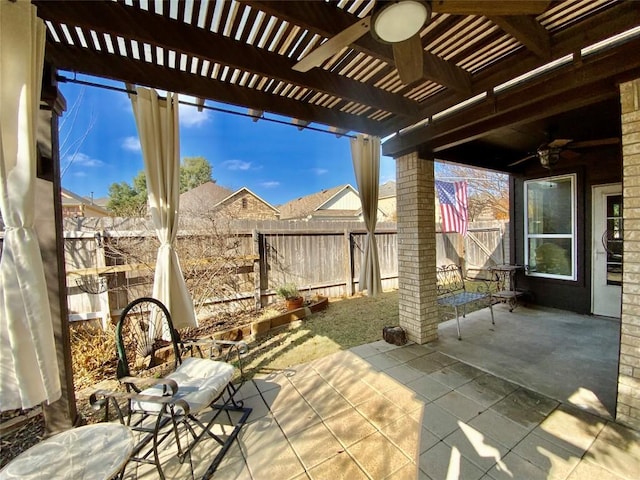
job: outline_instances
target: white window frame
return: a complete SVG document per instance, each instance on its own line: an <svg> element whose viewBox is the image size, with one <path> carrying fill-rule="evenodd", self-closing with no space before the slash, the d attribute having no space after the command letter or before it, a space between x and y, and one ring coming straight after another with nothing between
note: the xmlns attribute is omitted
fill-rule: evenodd
<svg viewBox="0 0 640 480"><path fill-rule="evenodd" d="M551 239L555 238L570 239L572 247L571 264L572 275L563 275L532 271L526 270L526 275L534 277L538 277L573 281L577 280L577 237L576 213L577 197L576 192L577 174L567 174L539 179L532 179L524 182L524 210L523 214L524 218L524 258L527 265L529 260L529 249L530 239L537 238L546 238ZM546 181L570 179L571 183L571 234L529 234L528 201L529 189L529 185Z"/></svg>

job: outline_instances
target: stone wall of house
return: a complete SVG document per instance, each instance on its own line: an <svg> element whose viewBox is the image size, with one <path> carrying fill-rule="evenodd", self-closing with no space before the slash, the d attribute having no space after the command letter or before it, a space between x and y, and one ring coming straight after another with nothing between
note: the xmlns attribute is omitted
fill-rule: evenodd
<svg viewBox="0 0 640 480"><path fill-rule="evenodd" d="M399 315L399 323L405 330L409 340L422 344L436 339L438 322L436 284L436 233L435 212L434 161L421 159L415 152L396 159L396 170L398 253Z"/></svg>
<svg viewBox="0 0 640 480"><path fill-rule="evenodd" d="M243 192L230 198L219 208L218 212L228 218L233 219L262 220L270 220L277 219L276 212L263 202L244 190Z"/></svg>
<svg viewBox="0 0 640 480"><path fill-rule="evenodd" d="M619 421L626 423L636 428L640 428L640 220L640 78L620 85L622 122L624 228L625 232L624 253L620 355L618 385L618 399L616 417Z"/></svg>

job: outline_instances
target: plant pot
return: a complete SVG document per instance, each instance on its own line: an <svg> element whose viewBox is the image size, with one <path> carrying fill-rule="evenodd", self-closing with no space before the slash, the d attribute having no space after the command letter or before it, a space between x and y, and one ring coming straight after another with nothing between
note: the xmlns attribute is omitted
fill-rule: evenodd
<svg viewBox="0 0 640 480"><path fill-rule="evenodd" d="M285 304L288 311L297 309L302 307L304 302L304 298L303 297L299 297L297 298L289 299L285 299Z"/></svg>

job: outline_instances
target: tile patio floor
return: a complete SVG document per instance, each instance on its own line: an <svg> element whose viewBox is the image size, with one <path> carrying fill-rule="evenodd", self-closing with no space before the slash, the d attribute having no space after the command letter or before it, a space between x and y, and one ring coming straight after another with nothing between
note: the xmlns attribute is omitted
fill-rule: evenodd
<svg viewBox="0 0 640 480"><path fill-rule="evenodd" d="M249 421L214 475L215 479L260 480L417 479L428 480L485 479L534 479L609 480L640 479L640 433L532 392L444 355L427 346L411 345L396 347L381 341L357 347L284 371L275 371L246 383L241 390L245 403L254 408ZM211 459L211 445L204 443L192 455L191 461L181 465L169 458L164 462L167 478L200 478ZM157 478L157 471L128 466L125 478Z"/></svg>

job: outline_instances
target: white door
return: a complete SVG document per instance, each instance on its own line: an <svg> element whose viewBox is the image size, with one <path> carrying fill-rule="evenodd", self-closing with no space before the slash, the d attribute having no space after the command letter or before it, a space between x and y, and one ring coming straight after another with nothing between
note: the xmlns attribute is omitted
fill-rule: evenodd
<svg viewBox="0 0 640 480"><path fill-rule="evenodd" d="M622 190L620 184L593 187L593 194L592 271L592 314L620 318L621 312L622 258L623 246L622 199Z"/></svg>

